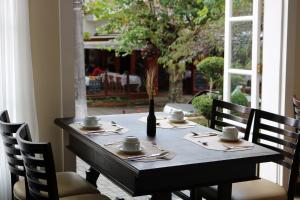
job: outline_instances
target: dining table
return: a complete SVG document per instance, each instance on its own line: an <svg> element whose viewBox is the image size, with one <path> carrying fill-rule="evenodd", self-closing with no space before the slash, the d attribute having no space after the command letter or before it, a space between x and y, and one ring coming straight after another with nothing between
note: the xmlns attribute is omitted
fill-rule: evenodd
<svg viewBox="0 0 300 200"><path fill-rule="evenodd" d="M146 133L146 123L140 120L143 117L147 116L147 113L135 113L133 114L99 115L100 121L112 121L127 129L127 133L102 135L100 134L83 134L71 125L77 122L81 122L84 118L56 118L54 123L68 133L68 142L65 146L77 156L91 166L86 178L89 182L95 185L100 173L109 179L132 196L151 195L151 200L170 200L172 197L172 192L190 189L205 186L218 185L218 199L227 200L231 199L232 188L232 184L236 182L253 180L257 179L257 164L265 162L274 162L283 158L280 153L255 144L254 143L253 148L242 151L217 151L204 148L183 138L192 131L199 133L215 132L217 131L198 124L192 127L182 128L175 127L171 128L156 128L156 137L148 137ZM105 145L117 141L122 141L127 136L135 136L142 141L148 141L175 154L172 159L160 160L149 162L141 162L134 160L124 159L108 150ZM156 113L156 116L167 116L163 113ZM194 196L190 199L195 199L198 197Z"/></svg>

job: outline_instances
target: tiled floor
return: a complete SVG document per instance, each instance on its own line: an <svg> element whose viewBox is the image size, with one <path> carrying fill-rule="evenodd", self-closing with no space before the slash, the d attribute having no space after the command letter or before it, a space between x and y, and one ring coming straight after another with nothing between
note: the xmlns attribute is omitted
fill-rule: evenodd
<svg viewBox="0 0 300 200"><path fill-rule="evenodd" d="M106 178L102 175L101 174L97 182L98 189L104 194L109 197L113 200L117 197L123 198L127 200L147 200L150 198L146 197L140 197L134 198L129 195ZM77 173L78 173L84 177L85 177L85 172L89 167L88 165L81 160L79 159L77 159Z"/></svg>
<svg viewBox="0 0 300 200"><path fill-rule="evenodd" d="M126 200L148 200L150 196L132 197L117 186L114 184L109 180L102 175L101 174L97 182L98 189L104 194L109 197L113 200L117 197L122 198L123 198ZM84 177L85 177L85 172L89 167L86 163L78 158L77 159L77 173ZM180 199L175 196L171 198L173 199L171 200L178 200Z"/></svg>

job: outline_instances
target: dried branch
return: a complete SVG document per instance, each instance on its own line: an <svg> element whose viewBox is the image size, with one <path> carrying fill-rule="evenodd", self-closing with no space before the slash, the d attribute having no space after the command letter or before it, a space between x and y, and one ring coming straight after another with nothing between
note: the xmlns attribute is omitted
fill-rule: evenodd
<svg viewBox="0 0 300 200"><path fill-rule="evenodd" d="M146 88L149 99L153 99L155 94L155 82L157 74L156 70L157 69L151 68L147 70L147 75Z"/></svg>

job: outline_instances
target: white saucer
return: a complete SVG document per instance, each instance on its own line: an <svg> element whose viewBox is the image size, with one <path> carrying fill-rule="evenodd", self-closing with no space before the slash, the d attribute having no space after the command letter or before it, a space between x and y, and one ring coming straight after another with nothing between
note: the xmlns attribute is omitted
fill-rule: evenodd
<svg viewBox="0 0 300 200"><path fill-rule="evenodd" d="M232 142L236 142L240 140L240 138L228 138L224 137L221 135L219 135L220 139L223 141Z"/></svg>
<svg viewBox="0 0 300 200"><path fill-rule="evenodd" d="M122 152L128 154L141 153L139 152L143 151L144 148L142 147L141 146L139 150L129 150L123 149L123 146L121 145L117 148Z"/></svg>
<svg viewBox="0 0 300 200"><path fill-rule="evenodd" d="M85 129L91 130L95 130L100 129L102 125L100 124L99 124L95 126L87 126L82 122L78 124L80 125L80 126Z"/></svg>
<svg viewBox="0 0 300 200"><path fill-rule="evenodd" d="M179 119L181 120L177 119L170 119L169 117L169 121L172 123L184 123L187 121L184 119Z"/></svg>

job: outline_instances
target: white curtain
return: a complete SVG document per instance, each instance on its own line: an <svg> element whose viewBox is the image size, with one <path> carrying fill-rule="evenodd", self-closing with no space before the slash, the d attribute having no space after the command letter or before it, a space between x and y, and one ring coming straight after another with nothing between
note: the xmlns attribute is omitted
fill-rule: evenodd
<svg viewBox="0 0 300 200"><path fill-rule="evenodd" d="M37 133L38 131L34 95L34 90L31 55L29 17L28 0L0 0L0 110L8 110L12 122L24 122L28 123L33 133ZM10 199L10 178L5 160L2 141L0 141L0 199ZM35 138L34 134L32 137Z"/></svg>

